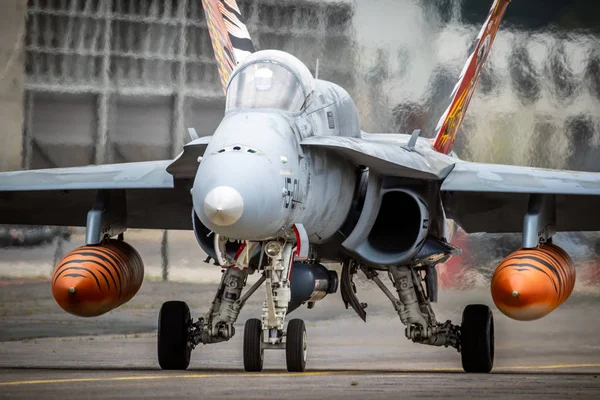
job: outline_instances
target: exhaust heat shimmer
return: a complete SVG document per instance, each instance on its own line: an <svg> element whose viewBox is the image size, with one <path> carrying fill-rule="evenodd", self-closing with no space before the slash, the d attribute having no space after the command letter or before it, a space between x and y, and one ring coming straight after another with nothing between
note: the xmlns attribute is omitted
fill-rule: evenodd
<svg viewBox="0 0 600 400"><path fill-rule="evenodd" d="M571 295L575 282L575 269L572 261L568 254L561 248L551 244L545 244L533 249L520 249L507 256L499 265L493 275L491 285L491 291L494 302L500 311L512 319L526 321L538 319L548 314L565 301Z"/></svg>
<svg viewBox="0 0 600 400"><path fill-rule="evenodd" d="M144 274L143 262L138 252L131 245L119 240L106 240L99 245L93 246L89 245L80 247L67 254L57 265L52 278L52 290L54 298L61 308L72 314L83 317L92 317L101 315L129 301L137 292L141 286Z"/></svg>

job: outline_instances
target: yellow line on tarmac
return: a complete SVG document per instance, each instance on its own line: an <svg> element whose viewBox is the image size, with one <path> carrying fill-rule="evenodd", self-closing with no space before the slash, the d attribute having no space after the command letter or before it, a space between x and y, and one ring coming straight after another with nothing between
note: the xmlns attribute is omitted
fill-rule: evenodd
<svg viewBox="0 0 600 400"><path fill-rule="evenodd" d="M596 364L590 363L592 364L561 364L551 365L529 366L519 366L501 367L497 368L500 370L505 369L521 369L525 370L530 369L570 369L575 368L596 367L600 367L600 364L596 363Z"/></svg>
<svg viewBox="0 0 600 400"><path fill-rule="evenodd" d="M596 367L600 368L600 363L591 363L587 364L564 364L528 366L527 365L517 366L501 366L495 367L493 371L497 372L501 372L507 370L545 370L564 369L568 369L592 367ZM450 372L463 371L463 368L445 368L441 367L439 368L432 368L425 370L412 370L409 372Z"/></svg>
<svg viewBox="0 0 600 400"><path fill-rule="evenodd" d="M0 386L8 386L40 384L61 383L99 382L106 381L126 381L149 380L174 379L199 379L208 378L231 377L272 377L283 376L287 377L302 376L332 375L338 372L322 371L320 372L288 373L249 373L227 374L196 374L174 375L146 375L104 378L78 378L56 379L32 380L18 381L0 382ZM343 373L345 371L339 371Z"/></svg>
<svg viewBox="0 0 600 400"><path fill-rule="evenodd" d="M282 377L315 376L348 375L357 374L364 375L385 373L385 371L377 370L337 370L335 371L318 371L299 373L289 373L285 372L277 373L237 373L191 374L169 375L144 375L134 376L99 378L82 378L52 379L32 380L0 382L0 386L11 386L62 383L67 383L119 381L165 380L166 379L198 379L230 377ZM499 372L505 370L541 370L568 369L592 367L600 367L600 363L591 363L587 364L564 364L548 365L526 366L515 366L499 367L495 370ZM424 370L388 371L392 374L415 373L442 372L449 372L462 371L462 368L433 368Z"/></svg>

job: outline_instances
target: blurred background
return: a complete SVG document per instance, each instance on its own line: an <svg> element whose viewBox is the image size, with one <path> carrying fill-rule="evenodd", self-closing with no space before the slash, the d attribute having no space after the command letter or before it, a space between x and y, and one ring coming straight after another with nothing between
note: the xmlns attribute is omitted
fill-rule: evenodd
<svg viewBox="0 0 600 400"><path fill-rule="evenodd" d="M58 167L173 158L187 140L186 127L194 127L201 136L212 134L223 114L224 102L200 0L1 0L0 13L0 170ZM419 127L429 138L449 101L449 96L492 1L472 0L238 0L255 45L260 49L277 48L298 56L313 72L319 59L319 77L343 85L357 102L364 130L374 132L409 132ZM467 160L600 172L600 19L600 3L586 0L512 0L455 145L456 154ZM48 277L61 254L83 243L83 231L69 228L0 226L0 277ZM218 268L202 262L204 257L191 232L128 231L127 238L142 253L150 279L210 281L221 276ZM486 282L499 259L520 246L520 235L460 235L456 238L466 253L440 268L443 286L464 287ZM555 241L569 252L577 263L580 281L591 287L600 281L600 233L594 233L559 234Z"/></svg>

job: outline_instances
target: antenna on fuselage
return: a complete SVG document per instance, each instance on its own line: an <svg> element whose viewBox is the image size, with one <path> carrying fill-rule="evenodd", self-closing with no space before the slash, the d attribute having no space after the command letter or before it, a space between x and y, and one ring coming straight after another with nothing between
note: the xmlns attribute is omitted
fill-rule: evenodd
<svg viewBox="0 0 600 400"><path fill-rule="evenodd" d="M317 57L316 62L315 75L315 79L318 79L319 71L319 60Z"/></svg>
<svg viewBox="0 0 600 400"><path fill-rule="evenodd" d="M199 136L196 131L195 128L191 128L191 127L186 130L188 130L188 134L191 140L191 141L195 140L199 138Z"/></svg>
<svg viewBox="0 0 600 400"><path fill-rule="evenodd" d="M421 132L421 130L419 129L415 129L411 135L406 147L405 148L410 151L415 151L415 147L417 142L417 140Z"/></svg>

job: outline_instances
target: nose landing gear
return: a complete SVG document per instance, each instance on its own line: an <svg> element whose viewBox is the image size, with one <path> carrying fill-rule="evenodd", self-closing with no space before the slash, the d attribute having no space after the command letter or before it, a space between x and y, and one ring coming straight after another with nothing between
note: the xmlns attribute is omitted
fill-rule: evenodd
<svg viewBox="0 0 600 400"><path fill-rule="evenodd" d="M294 258L294 242L270 242L263 246L263 251L269 258L261 278L241 297L241 293L248 275L248 264L239 262L244 254L237 255L235 264L227 267L207 315L193 322L187 304L179 301L164 302L159 315L158 344L158 357L160 368L182 370L188 368L191 351L199 344L215 343L229 340L235 333L234 324L245 302L259 287L265 284L266 290L266 298L263 304L261 319L250 319L245 324L243 349L244 369L249 372L259 372L263 370L264 350L269 349L286 350L287 369L291 372L303 372L306 366L307 354L307 338L305 323L299 319L291 320L284 332L285 321L291 296L290 283L291 268ZM258 243L247 244L249 249Z"/></svg>
<svg viewBox="0 0 600 400"><path fill-rule="evenodd" d="M273 344L264 341L261 321L258 319L250 319L246 321L244 336L244 345L243 350L244 368L246 372L259 372L263 371L264 349L276 349L281 350L285 349L286 353L286 364L288 372L304 372L306 367L307 355L307 337L305 324L303 320L299 319L290 320L288 324L285 336L285 342L280 341L279 343Z"/></svg>
<svg viewBox="0 0 600 400"><path fill-rule="evenodd" d="M265 245L265 251L270 259L264 270L266 293L266 298L262 308L262 320L252 319L247 321L244 337L244 366L246 371L256 372L262 370L263 353L265 349L271 349L286 350L287 368L289 372L301 372L305 370L307 355L306 329L303 321L298 319L289 321L287 330L284 334L284 326L291 294L290 283L291 268L294 257L292 243L278 244L270 242ZM260 321L260 332L259 327L258 321Z"/></svg>

